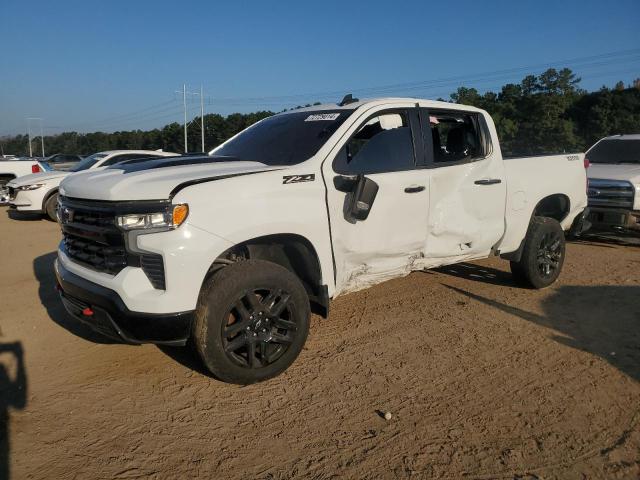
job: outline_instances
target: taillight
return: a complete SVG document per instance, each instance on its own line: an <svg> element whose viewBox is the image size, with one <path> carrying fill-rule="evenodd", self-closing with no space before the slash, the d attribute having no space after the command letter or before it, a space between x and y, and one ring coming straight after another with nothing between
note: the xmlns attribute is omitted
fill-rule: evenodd
<svg viewBox="0 0 640 480"><path fill-rule="evenodd" d="M590 167L590 162L587 157L584 157L584 161L583 159L585 171ZM589 187L589 181L588 176L587 174L586 183L586 189L588 195Z"/></svg>
<svg viewBox="0 0 640 480"><path fill-rule="evenodd" d="M37 164L33 164L31 168L33 174L38 173L42 171L39 165Z"/></svg>

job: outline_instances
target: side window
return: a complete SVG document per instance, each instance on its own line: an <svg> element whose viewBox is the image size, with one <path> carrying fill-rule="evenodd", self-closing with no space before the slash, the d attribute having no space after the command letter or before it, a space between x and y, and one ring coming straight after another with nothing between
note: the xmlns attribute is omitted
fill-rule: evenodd
<svg viewBox="0 0 640 480"><path fill-rule="evenodd" d="M408 170L415 168L415 163L412 136L407 111L380 114L370 119L354 134L340 152L334 161L333 167L336 172L346 174L368 174Z"/></svg>
<svg viewBox="0 0 640 480"><path fill-rule="evenodd" d="M429 110L428 115L430 132L424 133L431 136L433 148L433 160L436 164L443 163L471 161L485 156L485 148L480 120L477 114L464 112L450 111L439 111Z"/></svg>

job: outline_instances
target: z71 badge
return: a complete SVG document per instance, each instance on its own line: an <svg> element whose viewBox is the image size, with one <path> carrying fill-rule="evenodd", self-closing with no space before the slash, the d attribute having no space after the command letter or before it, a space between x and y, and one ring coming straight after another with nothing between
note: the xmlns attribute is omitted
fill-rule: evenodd
<svg viewBox="0 0 640 480"><path fill-rule="evenodd" d="M315 180L315 174L305 174L303 175L295 175L283 176L283 184L288 184L306 182L310 182Z"/></svg>

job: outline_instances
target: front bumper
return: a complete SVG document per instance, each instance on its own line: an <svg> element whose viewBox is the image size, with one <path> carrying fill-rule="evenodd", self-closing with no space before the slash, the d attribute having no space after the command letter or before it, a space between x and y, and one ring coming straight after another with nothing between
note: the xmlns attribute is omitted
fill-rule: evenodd
<svg viewBox="0 0 640 480"><path fill-rule="evenodd" d="M43 213L42 202L45 193L44 189L36 189L38 190L26 191L14 190L12 195L9 198L10 207L19 211L38 212Z"/></svg>
<svg viewBox="0 0 640 480"><path fill-rule="evenodd" d="M636 232L640 232L640 211L608 207L590 207L590 213L588 219L592 225L594 230L622 230Z"/></svg>
<svg viewBox="0 0 640 480"><path fill-rule="evenodd" d="M138 344L143 343L150 343L181 346L185 344L190 334L194 311L189 311L172 313L154 314L133 312L128 309L118 294L112 290L87 280L67 270L60 262L56 259L55 268L59 292L65 308L70 314L96 331L106 336L128 343Z"/></svg>

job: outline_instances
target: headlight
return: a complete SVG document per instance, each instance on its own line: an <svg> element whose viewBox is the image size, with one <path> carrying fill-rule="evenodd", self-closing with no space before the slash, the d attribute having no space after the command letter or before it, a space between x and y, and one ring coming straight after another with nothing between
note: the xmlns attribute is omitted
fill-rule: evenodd
<svg viewBox="0 0 640 480"><path fill-rule="evenodd" d="M179 227L186 219L188 215L188 204L180 204L169 207L166 211L153 213L135 214L130 214L118 216L116 218L117 225L123 230L146 229L157 229L155 228L173 229Z"/></svg>
<svg viewBox="0 0 640 480"><path fill-rule="evenodd" d="M26 191L35 190L40 188L44 186L46 184L33 184L29 185L26 185L17 187L16 190L22 191Z"/></svg>

